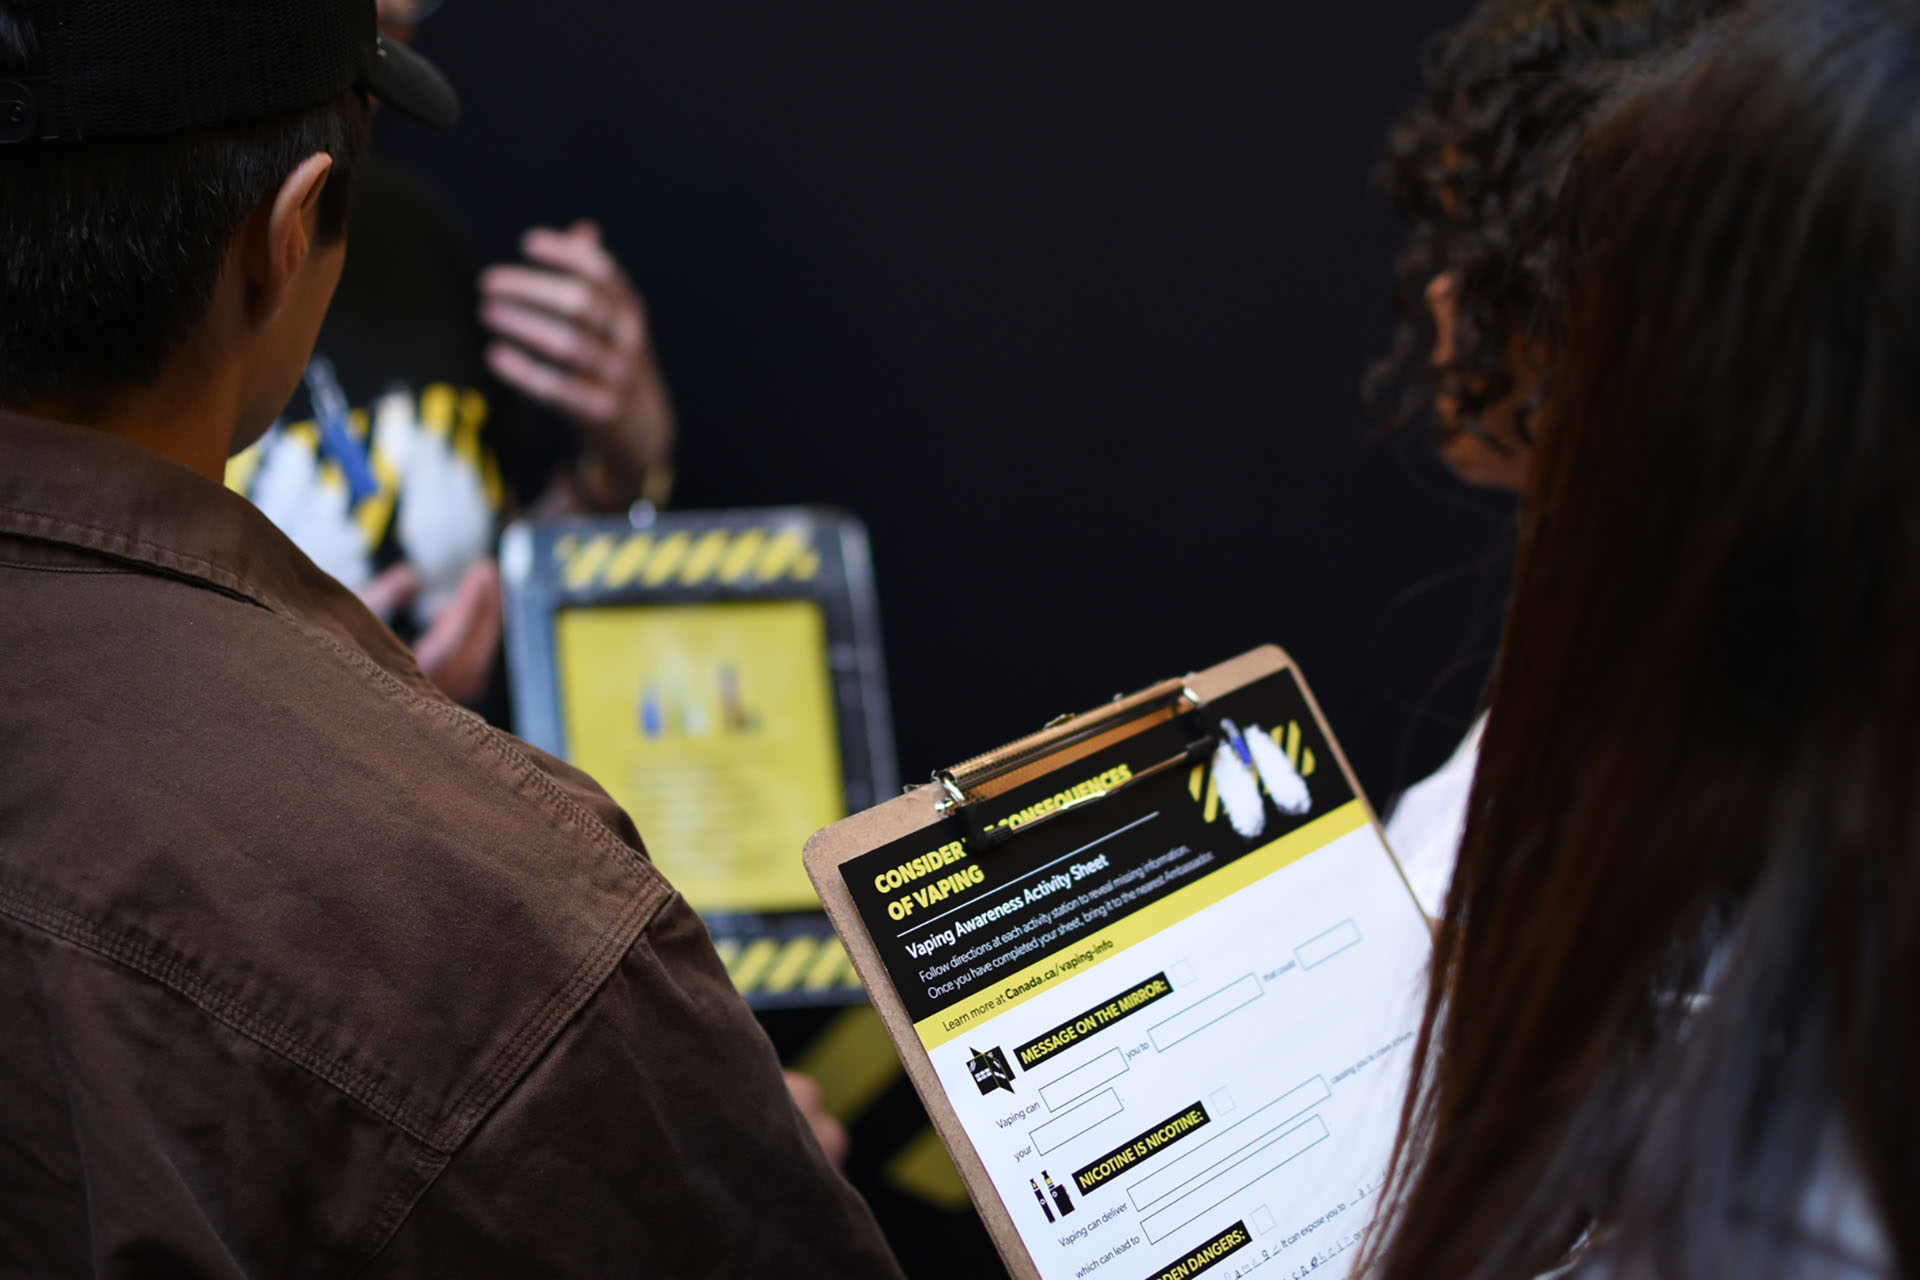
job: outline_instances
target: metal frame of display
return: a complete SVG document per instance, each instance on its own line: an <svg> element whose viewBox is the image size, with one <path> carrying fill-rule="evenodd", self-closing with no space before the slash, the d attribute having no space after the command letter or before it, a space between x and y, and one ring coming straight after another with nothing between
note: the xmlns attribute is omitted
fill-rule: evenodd
<svg viewBox="0 0 1920 1280"><path fill-rule="evenodd" d="M517 731L529 742L564 759L570 758L557 657L556 628L561 610L613 606L796 600L818 604L824 617L846 813L857 813L899 792L870 549L864 525L848 514L820 507L653 513L642 506L629 515L516 522L503 535L500 558L505 596L506 652ZM814 910L701 912L738 989L756 1009L841 1004L864 1001L864 991L824 913Z"/></svg>

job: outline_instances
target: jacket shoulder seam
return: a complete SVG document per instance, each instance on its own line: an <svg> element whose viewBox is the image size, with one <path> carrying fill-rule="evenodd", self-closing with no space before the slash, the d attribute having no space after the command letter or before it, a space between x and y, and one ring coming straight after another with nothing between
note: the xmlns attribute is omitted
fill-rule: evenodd
<svg viewBox="0 0 1920 1280"><path fill-rule="evenodd" d="M0 914L133 972L177 994L217 1022L270 1051L368 1109L377 1118L424 1145L429 1145L430 1119L417 1106L407 1103L368 1070L346 1063L302 1039L293 1028L266 1018L199 972L188 958L134 929L112 927L44 899L15 884L0 884Z"/></svg>

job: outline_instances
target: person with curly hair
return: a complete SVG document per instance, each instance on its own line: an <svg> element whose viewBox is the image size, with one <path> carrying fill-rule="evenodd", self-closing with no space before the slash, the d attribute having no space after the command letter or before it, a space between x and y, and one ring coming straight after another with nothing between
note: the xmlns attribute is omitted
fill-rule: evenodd
<svg viewBox="0 0 1920 1280"><path fill-rule="evenodd" d="M1888 1280L1920 1273L1920 706L1920 68L1920 8L1910 0L1755 0L1609 102L1574 159L1556 237L1566 333L1522 498L1517 570L1460 868L1439 928L1394 1164L1352 1274L1374 1280L1668 1280Z"/></svg>
<svg viewBox="0 0 1920 1280"><path fill-rule="evenodd" d="M1374 183L1408 225L1410 235L1395 265L1396 328L1391 352L1368 373L1367 394L1374 415L1391 428L1424 428L1438 454L1463 481L1480 486L1519 489L1554 350L1550 232L1563 178L1597 105L1626 68L1669 47L1738 0L1485 0L1458 26L1433 36L1424 58L1425 99L1396 122ZM1449 762L1403 795L1389 822L1389 839L1427 913L1438 916L1451 876L1485 717L1480 718Z"/></svg>
<svg viewBox="0 0 1920 1280"><path fill-rule="evenodd" d="M1518 489L1550 351L1548 228L1568 162L1595 105L1626 65L1669 47L1734 0L1488 0L1456 28L1434 36L1424 60L1425 100L1396 122L1374 183L1410 227L1410 235L1395 267L1397 325L1392 352L1369 373L1369 393L1375 413L1393 426L1425 422L1441 455L1462 479L1474 484Z"/></svg>

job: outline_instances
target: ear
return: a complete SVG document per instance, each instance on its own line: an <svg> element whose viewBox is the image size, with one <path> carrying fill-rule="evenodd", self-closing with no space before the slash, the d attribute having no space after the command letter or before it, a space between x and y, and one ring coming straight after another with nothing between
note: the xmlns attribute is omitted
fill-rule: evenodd
<svg viewBox="0 0 1920 1280"><path fill-rule="evenodd" d="M312 253L318 222L319 200L334 163L332 156L317 151L295 168L255 213L247 229L247 250L244 256L248 282L247 321L256 328L263 328L275 318Z"/></svg>

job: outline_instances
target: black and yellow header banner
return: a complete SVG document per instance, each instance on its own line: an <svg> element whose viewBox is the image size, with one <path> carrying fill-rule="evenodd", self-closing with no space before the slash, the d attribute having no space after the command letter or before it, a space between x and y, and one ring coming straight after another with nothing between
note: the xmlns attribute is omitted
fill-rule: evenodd
<svg viewBox="0 0 1920 1280"><path fill-rule="evenodd" d="M1016 1055L1023 1069L1030 1070L1052 1056L1082 1041L1171 993L1173 989L1165 973L1159 973L1100 1005L1068 1020L1032 1041L1017 1048Z"/></svg>
<svg viewBox="0 0 1920 1280"><path fill-rule="evenodd" d="M1252 1238L1243 1221L1238 1222L1170 1265L1154 1273L1148 1280L1190 1280L1220 1263L1234 1253L1252 1243Z"/></svg>
<svg viewBox="0 0 1920 1280"><path fill-rule="evenodd" d="M1082 1194L1088 1193L1209 1124L1211 1119L1203 1106L1197 1101L1077 1171L1074 1176Z"/></svg>
<svg viewBox="0 0 1920 1280"><path fill-rule="evenodd" d="M968 821L1011 837L987 848L969 841L960 817L915 832L841 864L839 872L921 1043L929 1049L975 1032L984 1023L1048 991L1371 820L1341 771L1307 766L1334 754L1294 673L1285 670L1209 701L1206 715L1236 725L1235 744L1261 746L1271 782L1229 750L1254 806L1243 807L1241 828L1228 822L1206 765L1178 769L1193 747L1189 725L1164 720L1048 771L968 805ZM1032 1067L1125 1012L1096 1007L1025 1045L1016 1064ZM1155 961L1072 999L1069 1010L1160 967ZM1123 798L1103 805L1083 802L1117 792Z"/></svg>

